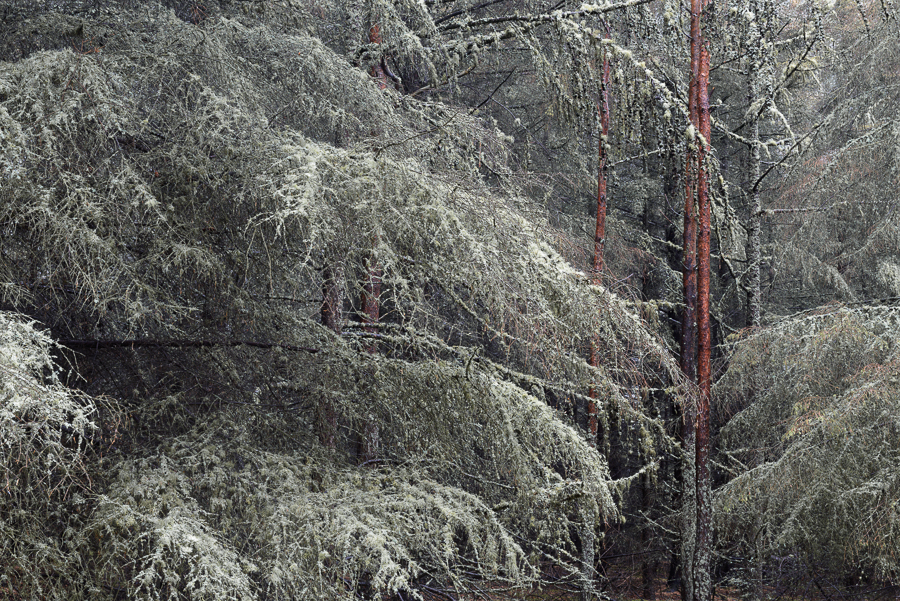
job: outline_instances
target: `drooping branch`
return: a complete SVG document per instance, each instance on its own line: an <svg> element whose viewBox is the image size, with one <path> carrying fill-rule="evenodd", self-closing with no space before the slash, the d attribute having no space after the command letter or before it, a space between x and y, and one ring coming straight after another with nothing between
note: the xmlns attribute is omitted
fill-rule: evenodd
<svg viewBox="0 0 900 601"><path fill-rule="evenodd" d="M214 341L210 340L168 340L134 339L109 340L91 339L76 339L65 338L56 340L59 344L71 348L103 349L110 348L193 348L216 347L231 347L246 346L265 349L271 349L276 348L293 352L319 353L322 349L280 343L239 340Z"/></svg>

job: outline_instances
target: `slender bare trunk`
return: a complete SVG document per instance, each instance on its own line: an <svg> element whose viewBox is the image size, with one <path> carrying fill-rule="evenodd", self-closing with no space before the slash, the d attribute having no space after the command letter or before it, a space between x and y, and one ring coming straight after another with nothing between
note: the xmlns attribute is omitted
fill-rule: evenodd
<svg viewBox="0 0 900 601"><path fill-rule="evenodd" d="M688 106L693 136L688 142L685 170L685 193L683 243L683 279L684 307L681 332L681 368L688 379L693 382L696 374L696 335L697 273L696 269L697 225L695 206L697 167L697 132L699 128L696 75L699 71L699 8L694 0L692 4L691 33L691 76L688 93ZM692 561L695 541L694 534L696 489L694 479L694 409L693 404L689 398L683 409L682 435L683 443L681 551L680 563L681 571L681 601L693 601Z"/></svg>
<svg viewBox="0 0 900 601"><path fill-rule="evenodd" d="M610 67L608 59L604 54L600 99L598 108L600 120L600 135L598 145L598 161L597 176L598 180L596 221L593 263L593 284L600 285L602 281L601 275L604 268L605 231L607 208L607 176L606 171L609 125L609 107L608 90L610 74ZM598 430L598 422L595 387L591 386L589 392L588 411L588 428L592 440L596 441ZM598 344L595 338L591 343L590 365L594 367L599 367Z"/></svg>
<svg viewBox="0 0 900 601"><path fill-rule="evenodd" d="M609 102L608 91L610 80L610 66L608 58L604 50L600 94L598 108L600 127L598 147L596 225L595 230L593 265L593 283L599 286L602 282L602 274L605 264L604 256L607 207L607 173L609 122ZM582 575L581 595L582 601L590 601L594 598L595 560L595 538L592 525L586 519L581 533L582 545ZM587 410L589 435L594 444L598 444L598 408L596 403L597 393L595 387L591 386L589 390L589 397ZM593 367L599 367L599 342L595 335L592 340L589 363Z"/></svg>
<svg viewBox="0 0 900 601"><path fill-rule="evenodd" d="M710 601L712 588L711 575L712 510L711 501L711 484L709 464L710 434L711 364L710 293L710 251L711 213L709 195L709 179L706 165L711 135L708 88L709 72L709 52L705 41L701 39L698 97L701 142L699 146L697 191L699 220L698 249L698 308L697 312L698 336L698 374L699 394L696 417L695 460L696 498L697 510L693 574L694 583L693 587L694 601Z"/></svg>
<svg viewBox="0 0 900 601"><path fill-rule="evenodd" d="M322 285L323 300L320 312L322 324L340 335L343 324L344 281L343 268L327 259L322 271L323 280ZM337 423L337 413L330 401L323 399L318 409L317 426L321 443L330 448L335 448L338 428Z"/></svg>
<svg viewBox="0 0 900 601"><path fill-rule="evenodd" d="M364 282L361 303L363 311L363 319L366 324L377 324L379 320L382 277L382 271L376 259L373 255L367 269L367 278ZM377 459L380 439L379 427L371 416L364 425L359 452L360 462L365 463ZM376 353L378 348L377 340L373 338L367 349L369 353ZM367 325L363 331L374 334L378 329L372 325Z"/></svg>
<svg viewBox="0 0 900 601"><path fill-rule="evenodd" d="M711 133L708 87L709 77L709 50L701 31L701 17L705 4L704 0L691 0L691 78L689 108L692 128L697 137L690 146L686 172L684 255L684 287L686 307L682 327L682 366L686 375L698 383L698 397L695 407L687 406L685 412L685 457L684 532L682 544L683 596L684 601L710 601L711 587L710 567L711 547L711 496L709 462L709 408L711 388L710 271L710 241L711 217L707 163Z"/></svg>
<svg viewBox="0 0 900 601"><path fill-rule="evenodd" d="M761 243L760 239L761 221L761 203L758 182L760 175L759 119L755 115L751 124L751 143L748 170L750 187L747 255L748 265L747 292L747 303L748 311L746 325L750 327L759 327L761 320L761 280L760 276L761 258ZM751 104L757 100L758 88L756 69L751 67L749 75L749 95L748 99Z"/></svg>

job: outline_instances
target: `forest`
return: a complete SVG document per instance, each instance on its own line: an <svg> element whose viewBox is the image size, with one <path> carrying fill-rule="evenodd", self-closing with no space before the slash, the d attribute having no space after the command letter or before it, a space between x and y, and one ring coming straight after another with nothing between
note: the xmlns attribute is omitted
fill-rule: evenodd
<svg viewBox="0 0 900 601"><path fill-rule="evenodd" d="M170 0L2 0L0 9L0 600L448 600L882 601L900 595L900 103L900 9L890 0Z"/></svg>

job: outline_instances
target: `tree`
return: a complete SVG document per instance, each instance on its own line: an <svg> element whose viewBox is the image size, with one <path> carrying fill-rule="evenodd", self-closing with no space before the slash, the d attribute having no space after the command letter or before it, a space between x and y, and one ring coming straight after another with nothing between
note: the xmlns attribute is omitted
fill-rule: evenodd
<svg viewBox="0 0 900 601"><path fill-rule="evenodd" d="M900 532L895 501L898 495L896 418L897 410L896 307L837 307L830 310L795 316L737 341L729 370L716 387L736 415L722 431L726 458L734 478L716 494L717 522L735 551L754 555L762 565L768 557L791 553L818 586L824 587L837 574L853 575L853 579L882 578L895 583L897 567L895 553ZM756 569L739 577L740 585L759 590L764 573Z"/></svg>
<svg viewBox="0 0 900 601"><path fill-rule="evenodd" d="M568 396L583 404L588 384L603 391L602 401L641 426L645 445L666 444L662 426L630 405L631 381L680 382L671 357L626 301L597 286L555 250L556 233L516 179L481 173L478 164L509 174L509 140L495 125L449 103L403 99L313 34L334 31L318 12L284 7L250 17L228 4L209 3L206 18L196 22L163 8L128 8L100 17L76 5L38 16L19 5L21 22L3 30L0 107L5 142L0 161L4 304L40 320L49 336L68 347L72 374L58 383L61 398L84 398L80 407L111 406L90 425L75 412L74 432L102 432L52 470L51 493L81 492L51 506L38 504L39 487L5 499L3 533L18 544L1 549L2 586L25 598L351 598L359 590L412 596L428 589L462 592L493 582L521 591L539 580L542 563L552 562L578 583L587 538L619 515L605 458L546 400ZM3 441L23 423L35 432L52 394L29 400L4 396ZM379 461L362 469L354 454L355 435L369 423L379 427ZM10 370L36 374L18 325L8 351ZM366 309L373 264L381 267L378 325ZM583 352L601 330L600 366L589 366ZM322 438L317 416L330 407L341 420ZM58 486L63 472L84 465L77 487ZM24 475L14 453L3 456L3 474ZM46 436L68 430L67 417L56 416ZM383 47L394 40L385 18Z"/></svg>
<svg viewBox="0 0 900 601"><path fill-rule="evenodd" d="M690 562L690 575L687 579L688 587L682 592L697 601L709 600L711 592L710 561L711 539L711 520L709 455L710 447L709 431L711 387L710 274L710 240L711 218L707 157L711 136L708 87L709 83L709 48L701 32L701 16L705 6L700 0L693 0L691 4L691 78L689 90L689 108L691 120L691 136L695 137L688 149L684 220L684 275L685 307L682 325L682 368L690 379L695 368L698 387L696 408L685 411L685 428L693 427L693 432L684 436L688 453L692 443L695 453L692 479L686 477L684 485L694 488L685 494L688 509L695 503L696 517L687 518L685 524L690 527L681 566L686 571ZM694 346L695 327L697 339Z"/></svg>

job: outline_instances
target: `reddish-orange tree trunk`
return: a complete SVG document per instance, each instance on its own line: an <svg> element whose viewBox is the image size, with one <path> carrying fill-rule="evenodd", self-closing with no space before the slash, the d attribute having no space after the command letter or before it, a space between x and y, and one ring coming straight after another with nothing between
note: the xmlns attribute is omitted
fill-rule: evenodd
<svg viewBox="0 0 900 601"><path fill-rule="evenodd" d="M712 530L711 482L709 465L710 433L711 363L710 298L710 249L711 215L709 192L709 176L706 166L711 133L708 90L709 70L709 53L706 44L702 42L698 83L698 93L701 142L699 146L698 161L697 199L699 219L699 230L697 244L698 268L698 304L697 315L698 349L697 374L699 394L695 419L695 439L696 525L694 568L694 601L709 601L711 597L711 558Z"/></svg>
<svg viewBox="0 0 900 601"><path fill-rule="evenodd" d="M593 263L593 284L600 285L602 280L601 276L604 266L605 228L607 209L607 176L606 172L609 126L609 104L608 91L610 75L610 65L607 57L604 53L600 98L598 109L600 120L600 134L598 146L598 165L597 174L598 180L596 221ZM588 427L592 439L596 440L598 429L597 406L595 402L596 391L593 386L589 389L588 416ZM595 339L591 345L590 366L599 367L598 345Z"/></svg>
<svg viewBox="0 0 900 601"><path fill-rule="evenodd" d="M388 78L381 60L371 68L371 75L376 79L378 86L383 89L387 87L388 83ZM370 27L369 34L369 39L370 43L378 45L382 44L382 37L379 25L376 23Z"/></svg>
<svg viewBox="0 0 900 601"><path fill-rule="evenodd" d="M689 146L686 173L684 246L684 277L685 309L682 327L682 366L686 375L698 383L698 397L696 407L685 407L685 441L693 437L694 451L693 482L685 482L684 503L695 503L693 519L685 522L693 526L683 533L691 538L688 548L692 548L693 557L682 557L682 566L690 583L688 588L692 601L709 601L712 591L710 567L711 547L711 491L709 461L709 409L711 390L711 340L709 307L710 297L710 240L711 218L707 161L711 136L708 87L709 79L709 52L701 30L701 15L705 5L704 0L691 0L691 80L689 92L689 109L692 129L696 137Z"/></svg>

